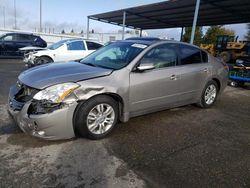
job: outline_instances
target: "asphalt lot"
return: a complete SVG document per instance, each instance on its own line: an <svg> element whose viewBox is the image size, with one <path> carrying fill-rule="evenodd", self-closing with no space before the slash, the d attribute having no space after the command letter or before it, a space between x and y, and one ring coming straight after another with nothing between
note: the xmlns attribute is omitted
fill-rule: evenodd
<svg viewBox="0 0 250 188"><path fill-rule="evenodd" d="M240 88L227 87L225 91L213 108L203 110L192 105L151 114L131 119L128 123L119 124L112 135L108 138L97 141L92 141L82 138L78 138L66 141L49 142L31 137L22 133L8 115L6 102L9 86L15 83L19 72L25 69L23 64L16 60L0 60L0 187L250 187L250 87Z"/></svg>

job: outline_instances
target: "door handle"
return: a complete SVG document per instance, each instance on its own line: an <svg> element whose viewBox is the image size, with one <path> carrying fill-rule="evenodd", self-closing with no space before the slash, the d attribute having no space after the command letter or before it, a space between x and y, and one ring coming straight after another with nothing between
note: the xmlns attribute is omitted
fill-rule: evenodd
<svg viewBox="0 0 250 188"><path fill-rule="evenodd" d="M177 79L176 75L171 75L170 78L170 80L177 80Z"/></svg>

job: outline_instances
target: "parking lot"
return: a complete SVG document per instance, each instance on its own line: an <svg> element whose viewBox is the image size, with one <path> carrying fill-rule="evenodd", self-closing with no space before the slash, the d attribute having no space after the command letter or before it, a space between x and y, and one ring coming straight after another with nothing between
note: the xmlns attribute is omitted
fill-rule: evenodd
<svg viewBox="0 0 250 188"><path fill-rule="evenodd" d="M227 87L225 91L213 108L204 110L192 105L133 118L127 123L121 123L108 138L97 141L93 141L82 138L78 138L66 141L49 142L26 135L19 130L7 113L7 101L9 85L15 84L18 74L26 68L20 60L6 60L0 60L0 171L0 187L110 187L250 187L250 87L240 88Z"/></svg>

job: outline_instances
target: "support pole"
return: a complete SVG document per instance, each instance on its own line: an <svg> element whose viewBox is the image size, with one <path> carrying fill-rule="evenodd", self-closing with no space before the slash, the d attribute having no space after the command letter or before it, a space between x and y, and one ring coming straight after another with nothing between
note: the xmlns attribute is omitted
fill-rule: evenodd
<svg viewBox="0 0 250 188"><path fill-rule="evenodd" d="M87 17L87 39L89 39L89 17Z"/></svg>
<svg viewBox="0 0 250 188"><path fill-rule="evenodd" d="M3 6L3 26L5 29L5 6Z"/></svg>
<svg viewBox="0 0 250 188"><path fill-rule="evenodd" d="M42 0L40 0L40 26L39 31L42 32Z"/></svg>
<svg viewBox="0 0 250 188"><path fill-rule="evenodd" d="M17 29L16 16L16 0L14 0L14 29Z"/></svg>
<svg viewBox="0 0 250 188"><path fill-rule="evenodd" d="M126 11L124 11L123 14L123 29L122 36L122 40L124 40L125 36L125 31L126 17Z"/></svg>
<svg viewBox="0 0 250 188"><path fill-rule="evenodd" d="M180 41L182 41L183 37L184 26L183 28L182 26L181 31Z"/></svg>
<svg viewBox="0 0 250 188"><path fill-rule="evenodd" d="M200 0L196 0L195 14L194 15L193 23L191 37L190 44L193 44L194 40L194 38L196 27L198 15L200 4Z"/></svg>
<svg viewBox="0 0 250 188"><path fill-rule="evenodd" d="M140 29L140 37L142 37L142 29Z"/></svg>

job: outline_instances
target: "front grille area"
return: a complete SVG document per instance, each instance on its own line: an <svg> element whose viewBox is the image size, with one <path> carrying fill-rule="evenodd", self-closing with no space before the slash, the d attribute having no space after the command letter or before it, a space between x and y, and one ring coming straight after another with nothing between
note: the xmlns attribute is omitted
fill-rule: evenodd
<svg viewBox="0 0 250 188"><path fill-rule="evenodd" d="M18 81L16 85L17 89L17 93L14 95L14 99L19 102L24 103L32 99L34 95L38 92L39 92L39 90L32 88L23 84L19 81Z"/></svg>

